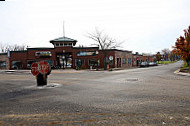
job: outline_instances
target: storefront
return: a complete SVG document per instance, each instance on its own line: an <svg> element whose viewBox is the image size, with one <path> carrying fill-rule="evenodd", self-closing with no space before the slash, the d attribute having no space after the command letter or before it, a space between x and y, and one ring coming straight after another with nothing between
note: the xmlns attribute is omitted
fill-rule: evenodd
<svg viewBox="0 0 190 126"><path fill-rule="evenodd" d="M77 47L75 46L77 42L76 40L65 37L61 37L50 41L50 43L52 43L54 47L52 48L27 48L27 50L23 51L11 51L9 55L5 54L1 54L0 57L0 67L8 69L30 69L32 63L41 61L42 60L46 61L50 64L52 68L59 69L65 69L69 68L80 69L88 69L93 68L91 69L100 68L105 68L103 67L108 64L109 68L127 68L132 67L133 60L132 53L131 51L112 49L104 50L100 50L99 47ZM3 58L1 57L7 57L2 60Z"/></svg>

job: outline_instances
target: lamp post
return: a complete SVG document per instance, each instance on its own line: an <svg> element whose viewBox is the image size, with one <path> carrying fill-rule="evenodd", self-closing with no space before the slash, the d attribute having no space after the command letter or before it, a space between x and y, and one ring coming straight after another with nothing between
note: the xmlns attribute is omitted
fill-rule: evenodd
<svg viewBox="0 0 190 126"><path fill-rule="evenodd" d="M97 57L97 64L96 69L98 72L98 55L99 53L97 49L96 53Z"/></svg>

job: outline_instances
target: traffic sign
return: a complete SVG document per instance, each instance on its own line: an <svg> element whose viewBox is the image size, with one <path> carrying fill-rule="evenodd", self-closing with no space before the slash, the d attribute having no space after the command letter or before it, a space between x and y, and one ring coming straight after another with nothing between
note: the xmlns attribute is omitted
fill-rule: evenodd
<svg viewBox="0 0 190 126"><path fill-rule="evenodd" d="M39 64L37 63L33 63L31 66L31 71L34 76L37 76L39 73Z"/></svg>
<svg viewBox="0 0 190 126"><path fill-rule="evenodd" d="M39 64L39 72L42 74L47 74L50 69L49 64L47 62L43 61L42 60Z"/></svg>

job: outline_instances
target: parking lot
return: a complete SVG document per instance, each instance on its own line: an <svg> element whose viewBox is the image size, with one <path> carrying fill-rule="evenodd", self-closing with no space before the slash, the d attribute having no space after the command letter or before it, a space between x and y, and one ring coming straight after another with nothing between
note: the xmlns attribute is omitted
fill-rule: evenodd
<svg viewBox="0 0 190 126"><path fill-rule="evenodd" d="M0 125L190 125L190 78L186 76L182 76L174 74L174 71L182 65L182 62L178 62L173 64L151 67L111 71L67 70L53 70L51 74L48 77L48 86L37 87L35 77L28 71L18 71L10 72L0 71Z"/></svg>

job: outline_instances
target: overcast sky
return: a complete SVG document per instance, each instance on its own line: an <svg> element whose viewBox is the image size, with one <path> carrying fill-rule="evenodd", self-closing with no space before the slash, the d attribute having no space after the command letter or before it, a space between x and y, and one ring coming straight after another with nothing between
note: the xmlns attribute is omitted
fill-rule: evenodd
<svg viewBox="0 0 190 126"><path fill-rule="evenodd" d="M94 41L85 36L90 32L94 32L96 27L101 30L120 41L126 41L122 45L123 49L135 52L156 53L154 52L160 51L165 48L170 48L175 42L176 38L183 34L183 30L188 28L190 24L190 0L8 0L4 1L0 1L0 43L17 44L21 44L25 43L31 47L54 47L48 42L51 40L63 36L63 19L65 23L65 36L77 40L79 45L91 46Z"/></svg>

